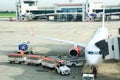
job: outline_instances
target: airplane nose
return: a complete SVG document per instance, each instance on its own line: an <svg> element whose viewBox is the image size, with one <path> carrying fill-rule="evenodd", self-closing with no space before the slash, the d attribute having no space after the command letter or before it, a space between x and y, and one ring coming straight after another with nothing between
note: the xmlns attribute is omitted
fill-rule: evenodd
<svg viewBox="0 0 120 80"><path fill-rule="evenodd" d="M102 61L102 55L92 55L86 54L88 55L85 55L87 63L90 65L97 65L101 63Z"/></svg>

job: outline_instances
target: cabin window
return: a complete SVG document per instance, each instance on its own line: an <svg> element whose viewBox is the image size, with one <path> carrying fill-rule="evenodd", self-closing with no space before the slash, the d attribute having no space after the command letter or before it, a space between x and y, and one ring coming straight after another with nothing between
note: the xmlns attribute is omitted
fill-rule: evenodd
<svg viewBox="0 0 120 80"><path fill-rule="evenodd" d="M99 52L94 52L90 51L87 53L91 55L95 54L99 54Z"/></svg>
<svg viewBox="0 0 120 80"><path fill-rule="evenodd" d="M94 52L94 54L99 54L99 52Z"/></svg>
<svg viewBox="0 0 120 80"><path fill-rule="evenodd" d="M91 51L89 51L88 54L93 54L93 52Z"/></svg>

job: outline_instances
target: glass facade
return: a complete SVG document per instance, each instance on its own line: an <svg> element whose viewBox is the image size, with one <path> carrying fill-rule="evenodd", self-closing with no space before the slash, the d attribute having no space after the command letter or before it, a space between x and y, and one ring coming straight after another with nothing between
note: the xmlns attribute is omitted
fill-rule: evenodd
<svg viewBox="0 0 120 80"><path fill-rule="evenodd" d="M83 8L61 8L60 10L56 10L57 14L58 12L57 17L57 21L63 21L61 22L70 21L68 22L73 21L82 21L82 14L81 14L83 10L81 9ZM74 13L76 14L73 14Z"/></svg>
<svg viewBox="0 0 120 80"><path fill-rule="evenodd" d="M82 14L66 14L62 13L64 14L57 14L57 21L64 22L68 21L69 22L74 21L74 22L78 21L82 21Z"/></svg>
<svg viewBox="0 0 120 80"><path fill-rule="evenodd" d="M106 9L105 12L106 13L116 12L120 12L120 9ZM98 12L103 12L102 8L101 10L93 10L93 12L100 13Z"/></svg>
<svg viewBox="0 0 120 80"><path fill-rule="evenodd" d="M46 16L46 20L50 19L49 18L49 16L52 16L50 15L54 16L54 20L57 21L64 22L69 21L67 22L76 21L82 21L82 19L83 15L82 17L83 12L83 8L80 6L79 8L78 6L74 8L70 7L57 7L60 9L54 9L54 8L50 10L46 9L40 10L29 10L31 11L28 10L25 12L29 13L29 12L33 14L43 14L43 16ZM42 18L42 16L39 17Z"/></svg>
<svg viewBox="0 0 120 80"><path fill-rule="evenodd" d="M29 5L30 6L35 5L35 2L33 1L24 1L24 3Z"/></svg>
<svg viewBox="0 0 120 80"><path fill-rule="evenodd" d="M82 8L61 8L61 10L57 10L57 13L73 13L78 12L82 12Z"/></svg>
<svg viewBox="0 0 120 80"><path fill-rule="evenodd" d="M47 14L54 13L54 10L31 10L30 9L30 13L35 14ZM28 14L29 10L26 11Z"/></svg>

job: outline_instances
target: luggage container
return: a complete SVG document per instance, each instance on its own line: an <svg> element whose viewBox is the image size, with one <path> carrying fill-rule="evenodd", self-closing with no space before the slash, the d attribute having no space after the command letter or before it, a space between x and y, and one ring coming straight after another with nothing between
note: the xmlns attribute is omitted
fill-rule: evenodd
<svg viewBox="0 0 120 80"><path fill-rule="evenodd" d="M26 57L24 55L18 54L12 53L14 54L10 54L8 55L8 59L9 63L19 63L20 64L25 62L26 61Z"/></svg>
<svg viewBox="0 0 120 80"><path fill-rule="evenodd" d="M56 64L56 60L53 58L48 57L44 57L41 62L41 65L44 67L51 68L49 69L54 69Z"/></svg>
<svg viewBox="0 0 120 80"><path fill-rule="evenodd" d="M37 66L38 65L40 65L42 60L42 56L36 55L27 55L27 57L26 61L27 65L33 64Z"/></svg>

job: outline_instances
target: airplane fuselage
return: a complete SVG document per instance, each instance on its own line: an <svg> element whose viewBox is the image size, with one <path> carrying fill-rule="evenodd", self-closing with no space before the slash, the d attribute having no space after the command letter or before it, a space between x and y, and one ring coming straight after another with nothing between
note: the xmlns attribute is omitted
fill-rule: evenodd
<svg viewBox="0 0 120 80"><path fill-rule="evenodd" d="M93 37L88 44L85 49L85 56L86 60L89 65L96 65L102 62L102 54L100 53L100 49L94 44L102 40L104 40L108 38L108 32L107 28L103 27L102 27L100 28L99 28Z"/></svg>

